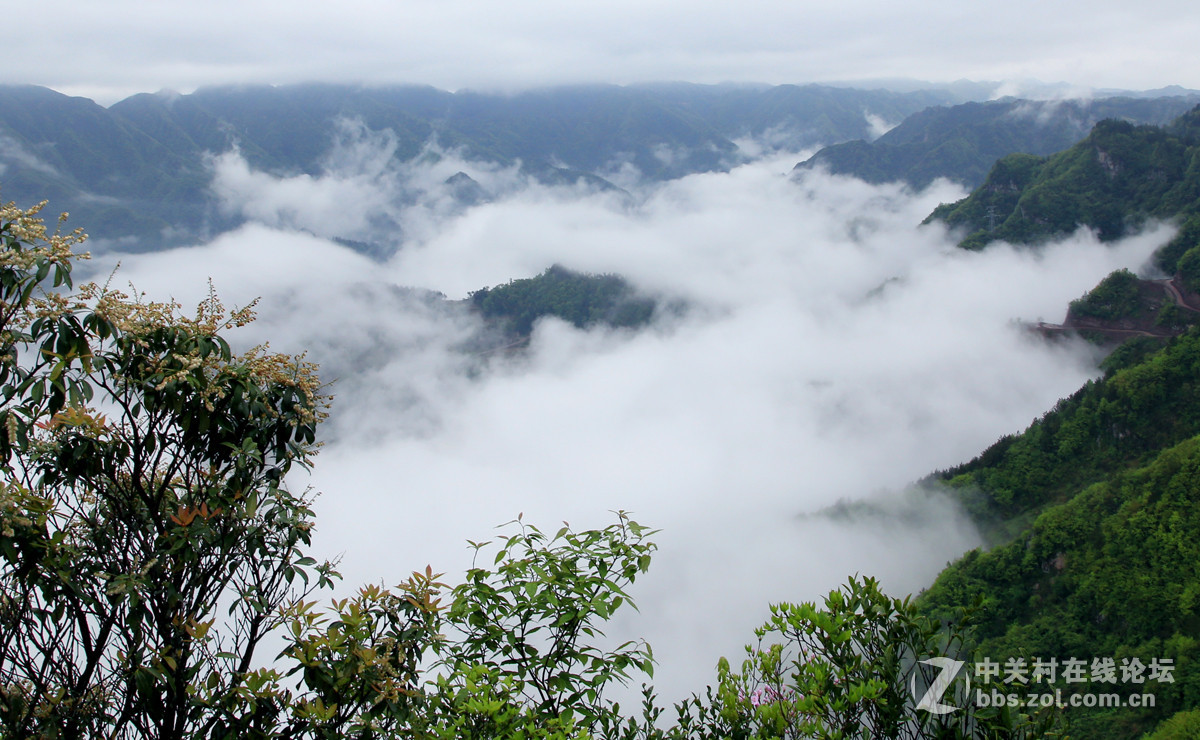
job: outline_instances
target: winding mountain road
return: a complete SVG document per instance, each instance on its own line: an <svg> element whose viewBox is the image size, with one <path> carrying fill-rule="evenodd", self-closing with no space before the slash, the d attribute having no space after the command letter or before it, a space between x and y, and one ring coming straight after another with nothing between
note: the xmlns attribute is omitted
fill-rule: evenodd
<svg viewBox="0 0 1200 740"><path fill-rule="evenodd" d="M1173 277L1168 279L1149 281L1162 285L1168 294L1177 305L1182 308L1191 312L1200 313L1200 309L1189 304L1175 282L1177 277Z"/></svg>
<svg viewBox="0 0 1200 740"><path fill-rule="evenodd" d="M1044 335L1073 331L1088 331L1097 332L1116 337L1122 337L1143 336L1161 338L1173 336L1177 333L1168 330L1160 331L1150 331L1142 329L1130 329L1102 327L1084 327L1038 322L1033 328ZM1166 279L1144 281L1161 286L1172 301L1182 309L1194 313L1200 313L1200 307L1192 305L1176 283L1177 277Z"/></svg>

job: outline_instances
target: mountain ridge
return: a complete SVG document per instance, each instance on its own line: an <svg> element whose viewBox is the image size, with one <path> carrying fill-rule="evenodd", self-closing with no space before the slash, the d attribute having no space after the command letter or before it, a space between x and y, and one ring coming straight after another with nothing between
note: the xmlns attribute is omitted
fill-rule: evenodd
<svg viewBox="0 0 1200 740"><path fill-rule="evenodd" d="M996 240L1023 243L1035 242L1070 233L1082 226L1094 229L1102 240L1109 241L1124 236L1150 219L1190 218L1200 210L1200 105L1164 126L1135 125L1128 122L1109 119L1098 122L1087 137L1070 148L1044 158L1020 153L997 160L983 185L959 202L940 205L925 221L937 220L966 233L959 246L976 250Z"/></svg>
<svg viewBox="0 0 1200 740"><path fill-rule="evenodd" d="M868 112L898 117L953 98L949 93L845 90L812 85L758 88L682 85L664 87L568 86L503 95L465 91L452 93L422 86L371 87L355 85L305 84L285 86L252 85L204 87L190 94L140 93L107 107L35 86L0 86L0 184L6 199L35 202L48 197L56 210L69 210L89 225L95 240L141 240L152 246L169 242L165 234L191 235L230 228L235 222L217 212L209 184L212 175L206 157L236 148L252 167L278 176L321 175L338 120L359 120L370 131L391 131L395 162L409 162L422 155L431 142L471 159L520 168L533 178L550 183L583 178L611 187L609 168L631 165L648 181L668 180L695 173L724 170L745 160L734 139L775 132L777 146L808 145L869 135Z"/></svg>
<svg viewBox="0 0 1200 740"><path fill-rule="evenodd" d="M1101 119L1119 118L1138 123L1168 124L1200 101L1200 95L1183 95L1175 97L1147 98L1116 97L1088 100L1037 101L1010 99L928 108L912 115L874 141L859 140L828 146L795 167L797 171L821 167L835 174L851 175L872 183L902 181L919 190L941 177L975 188L983 184L995 161L1012 154L1052 155L1083 139Z"/></svg>

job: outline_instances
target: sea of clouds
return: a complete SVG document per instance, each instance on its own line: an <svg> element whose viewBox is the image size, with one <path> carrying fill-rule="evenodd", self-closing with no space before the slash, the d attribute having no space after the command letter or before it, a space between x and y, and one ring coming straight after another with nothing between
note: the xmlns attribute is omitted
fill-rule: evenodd
<svg viewBox="0 0 1200 740"><path fill-rule="evenodd" d="M642 611L617 615L610 636L648 638L660 663L654 681L665 696L676 699L713 681L718 656L738 657L772 602L816 599L854 573L877 576L891 593L906 594L928 585L945 563L978 544L978 534L948 500L907 490L925 474L968 460L1004 434L1016 432L1097 373L1095 352L1078 343L1046 343L1022 328L1020 321L1061 320L1067 304L1117 267L1140 268L1169 234L1165 227L1107 246L1086 232L1034 251L996 245L978 254L955 249L955 234L919 223L936 205L965 195L944 181L922 192L811 172L793 180L789 169L804 155L770 156L729 171L646 185L624 170L625 193L542 186L508 170L433 150L416 162L397 163L389 136L347 124L322 176L282 177L252 170L236 153L213 159L214 185L227 210L250 218L245 227L191 247L124 257L113 283L190 304L204 298L210 280L228 304L258 303L259 321L236 336L243 346L263 341L318 362L335 398L314 472L292 483L318 489L316 554L340 558L347 590L362 582L397 582L428 563L452 580L471 564L466 539L483 540L516 515L545 529L605 527L619 509L660 530L654 566L632 591ZM554 263L580 271L622 274L641 291L686 304L640 331L580 330L551 318L538 324L527 350L483 355L467 349L482 327L460 301L473 290L540 273ZM492 195L492 201L468 208L451 198L444 181L462 170ZM385 259L373 259L331 240L338 236L381 245ZM873 515L847 518L827 512L839 502L869 502ZM94 259L97 275L112 270L116 256Z"/></svg>

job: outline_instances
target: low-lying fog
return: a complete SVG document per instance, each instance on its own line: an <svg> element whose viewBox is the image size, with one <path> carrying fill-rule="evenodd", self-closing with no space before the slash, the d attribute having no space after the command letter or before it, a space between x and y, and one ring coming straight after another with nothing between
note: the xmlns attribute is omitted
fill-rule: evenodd
<svg viewBox="0 0 1200 740"><path fill-rule="evenodd" d="M657 529L660 549L650 573L634 590L642 611L617 616L609 635L650 639L660 663L655 682L665 697L675 699L712 681L718 656L738 657L772 602L816 599L854 573L878 576L897 595L923 588L947 561L977 544L977 535L952 506L938 499L905 497L905 486L928 473L969 459L1005 433L1016 432L1095 374L1095 358L1084 346L1044 343L1021 329L1017 320L1061 320L1067 304L1117 267L1139 268L1168 235L1164 229L1108 246L1083 233L1035 253L996 246L978 254L955 250L953 234L917 224L939 203L964 196L957 187L940 183L921 193L815 173L793 182L787 175L801 155L767 159L733 170L638 189L631 171L613 171L634 197L524 183L516 172L440 157L412 167L387 164L387 137L358 132L333 153L324 177L277 178L250 170L235 154L214 160L215 186L230 207L254 222L201 246L126 257L113 283L193 304L207 293L207 277L230 305L260 297L258 322L241 333L243 344L262 341L321 363L336 398L311 482L318 491L316 551L341 558L346 590L366 581L395 583L428 563L452 580L471 563L465 539L487 539L495 526L518 516L553 532L565 520L577 529L606 526L619 508ZM555 262L580 271L620 273L645 292L688 301L688 312L666 315L642 331L578 330L554 319L539 323L527 351L480 357L457 349L479 326L459 305L429 300L394 286L423 287L459 300L475 289L535 275ZM462 209L439 186L462 169L495 196L493 202ZM857 521L826 517L821 510L842 500L876 502L884 513ZM373 261L328 239L339 235L397 248L387 261ZM116 258L102 256L93 267L107 273Z"/></svg>

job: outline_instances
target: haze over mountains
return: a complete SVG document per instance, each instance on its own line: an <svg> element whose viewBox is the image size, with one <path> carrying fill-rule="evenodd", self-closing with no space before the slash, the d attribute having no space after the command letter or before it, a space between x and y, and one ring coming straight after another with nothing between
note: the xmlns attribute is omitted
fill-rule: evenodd
<svg viewBox="0 0 1200 740"><path fill-rule="evenodd" d="M875 141L857 140L828 146L800 165L804 167L823 166L835 173L851 175L870 182L902 181L919 188L942 176L973 188L980 186L996 160L1013 152L1047 156L1066 148L1085 137L1098 121L1109 118L1149 124L1167 124L1200 101L1194 94L1165 97L1133 98L1121 97L1086 100L1024 100L1012 99L929 108L913 115Z"/></svg>
<svg viewBox="0 0 1200 740"><path fill-rule="evenodd" d="M940 176L973 186L980 182L994 159L1012 152L1048 154L1081 139L1097 119L1113 116L1137 122L1164 123L1200 99L1187 91L1169 90L1165 96L1084 101L1005 101L959 105L965 96L988 94L994 87L962 85L902 92L818 86L659 85L563 87L506 95L455 93L420 87L369 88L333 85L259 86L206 88L189 95L166 93L134 95L107 108L35 86L0 86L0 183L5 198L23 201L51 200L53 209L71 211L87 226L97 248L117 244L136 249L178 244L224 231L243 223L247 215L221 205L219 171L233 162L219 158L235 151L249 170L296 178L333 174L366 135L386 137L387 152L375 163L381 174L451 153L462 160L513 169L537 182L614 189L728 169L769 151L800 151L838 143L807 162L876 182L899 180L921 188ZM454 173L424 191L468 206L497 195L466 174ZM405 225L386 217L368 231L323 234L359 242L364 250L392 250ZM399 204L417 202L423 194L409 182L396 182L390 197Z"/></svg>

